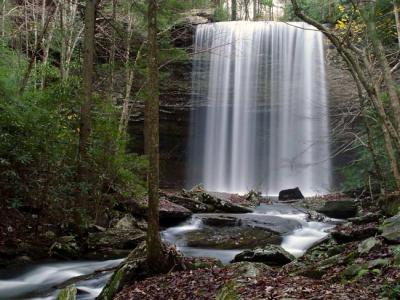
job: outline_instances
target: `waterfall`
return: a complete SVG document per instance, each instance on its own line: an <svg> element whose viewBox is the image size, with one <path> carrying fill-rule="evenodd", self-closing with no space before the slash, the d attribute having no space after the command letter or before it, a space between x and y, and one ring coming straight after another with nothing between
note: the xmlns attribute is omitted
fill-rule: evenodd
<svg viewBox="0 0 400 300"><path fill-rule="evenodd" d="M199 25L196 30L192 80L192 107L189 142L188 165L188 186L202 183L207 190L237 193L244 193L252 189L271 195L276 195L280 190L298 186L306 194L324 193L330 189L331 174L328 103L326 89L323 43L322 34L311 26L300 22L291 23L238 21Z"/></svg>

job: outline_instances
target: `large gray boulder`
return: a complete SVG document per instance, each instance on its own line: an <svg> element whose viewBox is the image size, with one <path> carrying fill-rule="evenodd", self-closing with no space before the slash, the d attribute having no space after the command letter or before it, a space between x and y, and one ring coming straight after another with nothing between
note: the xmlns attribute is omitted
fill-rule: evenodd
<svg viewBox="0 0 400 300"><path fill-rule="evenodd" d="M205 225L212 226L221 227L232 226L238 226L256 228L261 229L272 232L277 234L282 235L289 233L296 229L301 228L301 223L295 220L291 219L287 219L275 216L269 216L261 214L198 214L196 217L200 218Z"/></svg>
<svg viewBox="0 0 400 300"><path fill-rule="evenodd" d="M143 241L146 239L146 233L142 230L136 228L128 229L124 229L120 227L118 228L111 228L103 232L89 233L89 236L87 240L88 250L90 252L97 252L106 254L110 252L110 249L114 250L110 253L117 253L114 251L117 249L124 250L128 250L133 249Z"/></svg>
<svg viewBox="0 0 400 300"><path fill-rule="evenodd" d="M385 220L380 228L382 231L382 235L388 242L395 243L400 243L400 214L397 215Z"/></svg>
<svg viewBox="0 0 400 300"><path fill-rule="evenodd" d="M326 201L322 207L317 209L317 212L321 213L327 216L332 218L343 219L354 217L356 216L357 212L357 205L355 201L351 199L346 199L348 200L338 200Z"/></svg>
<svg viewBox="0 0 400 300"><path fill-rule="evenodd" d="M236 204L234 204L231 200L231 198L235 195L225 193L209 192L203 192L201 196L202 202L206 204L211 205L214 207L217 212L234 213L247 213L252 212L252 209Z"/></svg>
<svg viewBox="0 0 400 300"><path fill-rule="evenodd" d="M217 228L205 228L194 231L186 232L182 238L183 238L188 246L193 247L217 249L246 249L253 248L258 246L262 247L271 244L280 244L282 237L278 234L261 229L244 227L219 227Z"/></svg>
<svg viewBox="0 0 400 300"><path fill-rule="evenodd" d="M281 247L276 245L269 245L262 248L258 248L251 250L246 250L236 255L233 262L248 261L253 262L260 262L270 266L282 266L291 262L296 258Z"/></svg>

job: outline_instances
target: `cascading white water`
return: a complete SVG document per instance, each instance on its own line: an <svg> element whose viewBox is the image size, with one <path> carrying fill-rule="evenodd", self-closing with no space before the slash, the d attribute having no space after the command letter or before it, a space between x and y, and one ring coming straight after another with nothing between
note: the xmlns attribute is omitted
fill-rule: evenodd
<svg viewBox="0 0 400 300"><path fill-rule="evenodd" d="M253 189L269 195L275 195L282 189L298 186L306 194L323 193L330 189L331 173L329 138L329 122L325 75L323 40L321 33L305 23L255 22L238 21L199 25L196 31L192 81L194 110L191 119L191 133L189 147L189 163L188 186L202 183L207 190L236 193L243 193Z"/></svg>

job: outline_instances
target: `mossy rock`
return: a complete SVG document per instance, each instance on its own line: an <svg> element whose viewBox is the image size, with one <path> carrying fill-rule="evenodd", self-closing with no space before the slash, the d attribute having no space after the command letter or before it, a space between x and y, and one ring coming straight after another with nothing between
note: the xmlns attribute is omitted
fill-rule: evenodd
<svg viewBox="0 0 400 300"><path fill-rule="evenodd" d="M326 201L322 207L316 210L320 213L332 218L344 219L354 217L356 216L358 208L356 202L352 199L349 199L345 200L338 200Z"/></svg>
<svg viewBox="0 0 400 300"><path fill-rule="evenodd" d="M262 263L250 262L236 262L238 263L233 263L228 266L229 269L235 272L235 275L239 277L240 276L254 278L262 274L264 274L272 270L271 269L270 267Z"/></svg>
<svg viewBox="0 0 400 300"><path fill-rule="evenodd" d="M218 300L239 300L242 299L238 296L235 284L232 280L224 285L217 291L215 299Z"/></svg>
<svg viewBox="0 0 400 300"><path fill-rule="evenodd" d="M373 249L382 245L382 242L376 238L375 237L371 237L361 242L358 246L358 252L361 254L365 254L369 252Z"/></svg>
<svg viewBox="0 0 400 300"><path fill-rule="evenodd" d="M262 248L257 248L253 250L246 250L236 255L234 259L234 262L246 261L263 263L270 266L282 266L289 263L295 259L295 257L286 251L280 246L274 245L269 245Z"/></svg>
<svg viewBox="0 0 400 300"><path fill-rule="evenodd" d="M388 219L386 219L380 228L382 231L382 235L388 242L395 243L400 243L400 214L397 215L392 217Z"/></svg>
<svg viewBox="0 0 400 300"><path fill-rule="evenodd" d="M188 246L193 247L219 249L244 249L253 248L258 246L262 247L271 244L280 244L282 238L276 234L262 229L242 227L222 227L220 228L204 228L199 230L187 232L183 238L186 242Z"/></svg>
<svg viewBox="0 0 400 300"><path fill-rule="evenodd" d="M377 258L379 259L372 260L367 263L368 268L371 269L383 268L389 266L390 262L389 259L385 258Z"/></svg>
<svg viewBox="0 0 400 300"><path fill-rule="evenodd" d="M390 248L391 253L393 256L393 263L395 266L399 266L400 268L400 246L394 246Z"/></svg>
<svg viewBox="0 0 400 300"><path fill-rule="evenodd" d="M70 285L61 290L57 297L57 300L74 300L76 299L77 291L76 287L74 285Z"/></svg>
<svg viewBox="0 0 400 300"><path fill-rule="evenodd" d="M364 264L354 264L350 265L344 270L342 274L345 279L348 280L357 279L363 276L367 273L368 273L368 267Z"/></svg>

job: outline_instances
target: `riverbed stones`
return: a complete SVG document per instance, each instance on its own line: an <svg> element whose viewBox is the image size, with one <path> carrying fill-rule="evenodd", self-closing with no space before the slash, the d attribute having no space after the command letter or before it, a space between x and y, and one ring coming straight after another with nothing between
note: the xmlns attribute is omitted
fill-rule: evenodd
<svg viewBox="0 0 400 300"><path fill-rule="evenodd" d="M400 214L397 215L385 220L380 228L382 231L382 235L388 242L395 243L400 243Z"/></svg>
<svg viewBox="0 0 400 300"><path fill-rule="evenodd" d="M182 206L188 209L194 213L201 213L210 212L214 209L213 208L203 203L196 198L184 196L180 194L176 193L164 193L168 199L170 201L174 203Z"/></svg>
<svg viewBox="0 0 400 300"><path fill-rule="evenodd" d="M258 246L262 247L271 244L280 244L282 238L277 234L262 229L239 227L221 227L219 228L204 228L199 230L187 232L183 238L186 240L186 246L203 248L222 249L244 249L253 248Z"/></svg>
<svg viewBox="0 0 400 300"><path fill-rule="evenodd" d="M264 247L251 250L246 250L236 255L233 262L248 261L253 262L260 262L270 266L282 266L289 263L295 259L295 257L286 251L282 247L275 245L269 245Z"/></svg>
<svg viewBox="0 0 400 300"><path fill-rule="evenodd" d="M296 229L301 228L301 224L299 221L291 219L286 219L281 217L275 216L268 216L261 214L198 214L196 217L200 218L205 225L212 226L221 227L238 226L262 229L281 235L287 234L291 232Z"/></svg>
<svg viewBox="0 0 400 300"><path fill-rule="evenodd" d="M351 199L345 199L343 200L338 200L326 201L323 206L317 209L317 212L321 213L331 218L345 219L348 218L355 217L357 213L357 205L355 201Z"/></svg>
<svg viewBox="0 0 400 300"><path fill-rule="evenodd" d="M167 224L170 225L178 223L183 221L192 215L192 212L188 209L182 206L172 202L163 197L161 198L160 199L160 205L159 214L160 222L165 225Z"/></svg>
<svg viewBox="0 0 400 300"><path fill-rule="evenodd" d="M76 299L77 291L76 287L74 285L70 285L61 290L59 294L58 295L57 300L74 300Z"/></svg>
<svg viewBox="0 0 400 300"><path fill-rule="evenodd" d="M377 213L368 212L368 213L358 217L349 218L348 221L358 225L365 224L373 222L377 222L382 216L381 214Z"/></svg>
<svg viewBox="0 0 400 300"><path fill-rule="evenodd" d="M342 243L346 243L355 241L359 241L378 235L380 232L379 228L373 223L358 227L351 224L353 223L348 223L343 226L339 227L331 233L331 235L337 243L341 244Z"/></svg>
<svg viewBox="0 0 400 300"><path fill-rule="evenodd" d="M280 201L298 200L303 199L304 199L304 197L299 188L300 187L297 187L295 188L283 190L279 192L279 197L278 197Z"/></svg>
<svg viewBox="0 0 400 300"><path fill-rule="evenodd" d="M211 205L215 207L216 211L230 213L248 213L253 211L249 208L239 205L235 204L230 201L232 194L223 193L209 192L210 193L203 192L201 198L202 198L202 202L206 204Z"/></svg>

